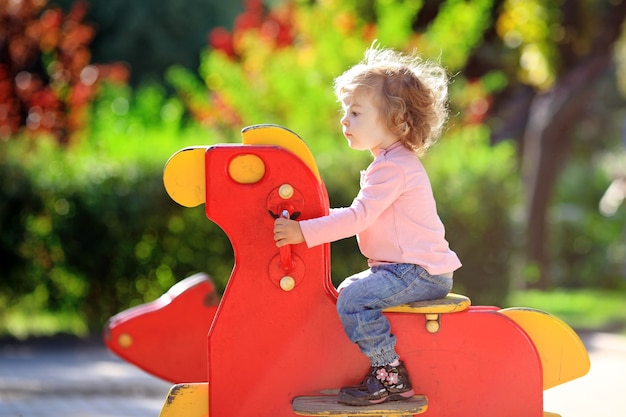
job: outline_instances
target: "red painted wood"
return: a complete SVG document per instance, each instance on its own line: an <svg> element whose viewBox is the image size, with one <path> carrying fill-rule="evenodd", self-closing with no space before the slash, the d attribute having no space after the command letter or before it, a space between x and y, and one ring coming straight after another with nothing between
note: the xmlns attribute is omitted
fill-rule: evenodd
<svg viewBox="0 0 626 417"><path fill-rule="evenodd" d="M539 357L531 340L514 322L496 311L471 307L467 311L442 315L440 320L441 326L439 333L431 334L425 331L425 320L423 316L397 313L388 314L392 328L398 339L398 352L407 365L416 392L428 396L429 406L424 416L450 417L465 416L499 417L504 416L543 416L542 370Z"/></svg>
<svg viewBox="0 0 626 417"><path fill-rule="evenodd" d="M207 365L206 352L206 336L216 311L219 300L213 283L206 274L198 274L180 281L165 294L155 301L128 309L112 317L105 326L104 341L108 348L123 359L158 377L173 383L192 382L205 382Z"/></svg>
<svg viewBox="0 0 626 417"><path fill-rule="evenodd" d="M296 286L291 292L284 291L277 285L282 275L279 250L275 247L272 235L273 219L268 210L278 213L281 207L267 207L268 202L276 203L271 196L281 184L289 183L302 194L301 219L318 216L327 212L328 204L324 188L296 157L287 151L272 147L217 147L209 148L206 154L207 216L225 230L233 246L236 264L209 333L208 346L209 415L213 417L231 417L257 415L292 416L291 399L298 395L312 394L358 382L368 369L368 362L345 336L335 311L336 295L329 277L329 245L308 249L303 245L292 246L292 257L302 272L295 274ZM496 417L506 416L542 417L541 365L533 344L517 325L491 308L475 308L465 312L446 315L441 319L442 330L434 335L426 333L424 315L397 313L388 315L399 341L398 349L409 369L418 391L429 396L429 410L424 415L443 417L469 416ZM242 152L255 154L265 161L267 171L263 179L255 185L235 183L228 177L224 168L232 158Z"/></svg>

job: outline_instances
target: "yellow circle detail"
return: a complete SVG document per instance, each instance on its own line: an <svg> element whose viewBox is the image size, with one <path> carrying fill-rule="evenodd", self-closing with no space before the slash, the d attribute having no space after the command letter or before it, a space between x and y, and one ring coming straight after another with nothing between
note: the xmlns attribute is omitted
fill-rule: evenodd
<svg viewBox="0 0 626 417"><path fill-rule="evenodd" d="M244 155L239 155L232 159L228 168L228 173L233 180L241 184L252 184L261 180L265 173L265 164L261 158L252 154L242 154Z"/></svg>
<svg viewBox="0 0 626 417"><path fill-rule="evenodd" d="M132 336L131 337L128 333L124 333L119 336L118 340L118 344L123 348L128 348L132 345L133 341Z"/></svg>

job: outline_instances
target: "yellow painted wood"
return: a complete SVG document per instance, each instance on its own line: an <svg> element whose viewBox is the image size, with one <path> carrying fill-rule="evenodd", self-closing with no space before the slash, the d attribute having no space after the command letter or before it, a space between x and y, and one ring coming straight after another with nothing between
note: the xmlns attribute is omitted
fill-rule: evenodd
<svg viewBox="0 0 626 417"><path fill-rule="evenodd" d="M205 163L205 154L207 147L189 147L179 151L170 157L165 166L163 180L166 191L172 199L181 205L187 207L195 207L201 204L205 203L206 196Z"/></svg>
<svg viewBox="0 0 626 417"><path fill-rule="evenodd" d="M174 385L170 390L159 417L208 417L208 383L188 383Z"/></svg>
<svg viewBox="0 0 626 417"><path fill-rule="evenodd" d="M528 308L512 308L499 311L515 321L528 335L533 342L540 356L543 370L543 390L559 385L587 374L590 368L589 356L584 345L578 336L566 323L554 316L542 311Z"/></svg>
<svg viewBox="0 0 626 417"><path fill-rule="evenodd" d="M437 314L457 312L463 311L470 307L471 303L470 299L467 296L451 293L444 298L435 300L422 301L411 303L385 309L384 312L420 313L418 314Z"/></svg>
<svg viewBox="0 0 626 417"><path fill-rule="evenodd" d="M322 181L313 155L302 139L297 134L290 130L280 126L274 125L266 124L264 125L256 125L247 127L242 130L242 139L244 144L259 145L276 145L284 148L290 151L300 158L311 170L316 176L318 180Z"/></svg>
<svg viewBox="0 0 626 417"><path fill-rule="evenodd" d="M252 154L242 154L233 158L229 164L228 171L230 177L235 181L241 184L253 184L261 180L265 173L265 164L261 158Z"/></svg>
<svg viewBox="0 0 626 417"><path fill-rule="evenodd" d="M543 416L544 417L561 417L560 415L555 413L547 412L544 411Z"/></svg>
<svg viewBox="0 0 626 417"><path fill-rule="evenodd" d="M302 416L323 416L346 417L381 417L379 416L391 417L410 416L423 413L428 409L428 401L426 397L422 395L417 395L408 400L398 401L393 401L380 404L364 406L352 406L339 403L336 395L326 395L324 396L305 396L295 397L292 402L292 407L295 414Z"/></svg>

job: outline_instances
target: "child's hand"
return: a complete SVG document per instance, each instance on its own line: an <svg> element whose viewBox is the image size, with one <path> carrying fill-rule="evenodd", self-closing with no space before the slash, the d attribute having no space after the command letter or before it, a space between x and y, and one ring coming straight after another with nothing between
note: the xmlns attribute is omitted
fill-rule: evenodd
<svg viewBox="0 0 626 417"><path fill-rule="evenodd" d="M273 232L277 247L281 247L290 244L298 244L304 242L304 238L299 223L296 221L284 218L278 218L275 220Z"/></svg>

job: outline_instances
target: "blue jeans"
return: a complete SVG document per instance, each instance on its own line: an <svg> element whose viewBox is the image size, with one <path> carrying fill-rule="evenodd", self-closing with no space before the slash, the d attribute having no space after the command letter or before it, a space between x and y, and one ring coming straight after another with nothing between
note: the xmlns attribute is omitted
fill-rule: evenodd
<svg viewBox="0 0 626 417"><path fill-rule="evenodd" d="M431 275L423 268L417 265L409 264L386 264L376 266L347 278L338 288L339 294L337 305L337 310L345 331L350 340L358 345L362 353L369 358L372 366L381 366L391 363L399 358L395 350L396 341L395 336L391 334L389 322L382 312L386 308L417 301L444 298L451 291L453 278L440 275Z"/></svg>

